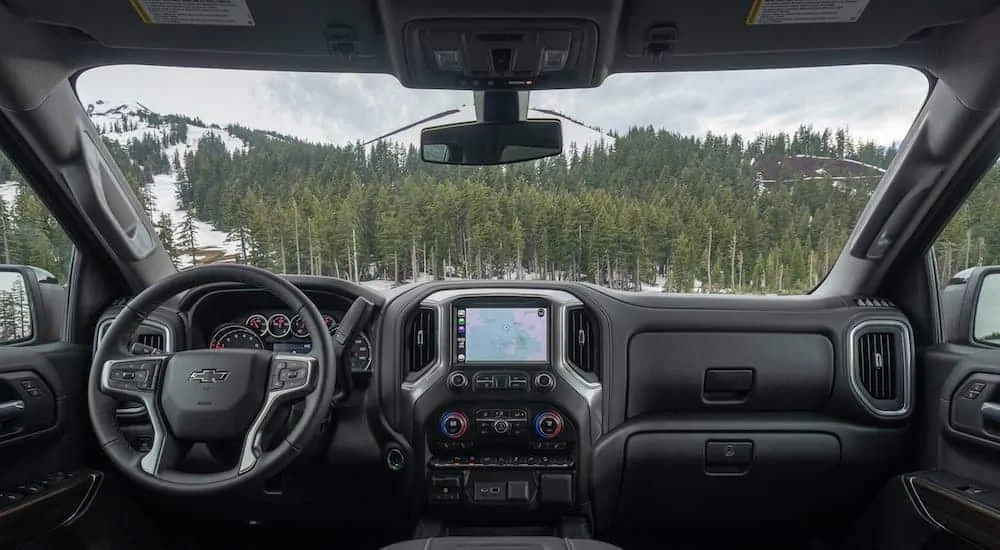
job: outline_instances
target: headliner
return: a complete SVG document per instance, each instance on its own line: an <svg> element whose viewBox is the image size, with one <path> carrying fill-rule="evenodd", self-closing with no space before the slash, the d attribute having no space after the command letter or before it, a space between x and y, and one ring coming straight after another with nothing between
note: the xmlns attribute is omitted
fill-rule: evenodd
<svg viewBox="0 0 1000 550"><path fill-rule="evenodd" d="M858 22L848 23L750 26L745 22L753 0L705 0L677 1L649 0L582 0L570 2L508 0L475 6L466 0L380 0L376 3L362 0L246 0L257 24L252 27L215 27L144 24L126 0L5 0L0 8L0 53L47 60L76 71L103 64L136 64L336 72L370 72L395 74L405 86L409 84L402 39L404 25L411 20L450 17L508 18L557 17L590 20L600 27L598 66L591 85L598 85L608 74L628 72L784 67L868 63L902 64L933 71L935 52L964 24L997 8L999 0L872 0ZM635 54L651 22L674 24L677 33L672 54L658 61ZM348 58L330 54L327 38L333 27L348 25L353 31L359 54Z"/></svg>

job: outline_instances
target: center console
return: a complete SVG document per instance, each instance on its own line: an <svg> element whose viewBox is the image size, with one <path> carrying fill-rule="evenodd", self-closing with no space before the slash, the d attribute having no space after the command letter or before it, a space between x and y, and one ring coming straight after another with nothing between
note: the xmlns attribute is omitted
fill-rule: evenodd
<svg viewBox="0 0 1000 550"><path fill-rule="evenodd" d="M583 371L567 359L566 346L577 343L577 335L568 336L569 311L583 306L575 297L563 291L498 289L472 289L461 291L442 291L427 297L420 305L437 313L440 360L421 377L402 388L413 400L413 427L424 486L419 489L429 513L442 518L494 521L499 515L507 517L553 518L578 513L587 501L587 460L594 432L599 432L601 387L596 373Z"/></svg>

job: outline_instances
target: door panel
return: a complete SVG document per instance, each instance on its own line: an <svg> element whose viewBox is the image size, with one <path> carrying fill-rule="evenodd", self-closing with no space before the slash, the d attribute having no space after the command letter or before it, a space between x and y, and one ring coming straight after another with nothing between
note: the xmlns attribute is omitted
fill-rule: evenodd
<svg viewBox="0 0 1000 550"><path fill-rule="evenodd" d="M85 469L85 458L90 455L90 435L82 393L84 376L88 370L89 352L85 347L63 343L55 343L23 348L0 348L0 547L7 548L27 539L36 540L81 516L102 482L102 474Z"/></svg>
<svg viewBox="0 0 1000 550"><path fill-rule="evenodd" d="M1000 351L968 345L945 344L924 349L918 357L921 387L924 393L924 413L921 419L922 437L919 470L902 477L912 505L938 532L937 540L947 539L953 548L1000 547Z"/></svg>

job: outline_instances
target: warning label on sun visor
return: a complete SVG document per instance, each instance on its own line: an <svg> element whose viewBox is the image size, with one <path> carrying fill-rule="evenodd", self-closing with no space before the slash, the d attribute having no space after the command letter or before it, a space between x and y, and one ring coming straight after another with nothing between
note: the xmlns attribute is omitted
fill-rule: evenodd
<svg viewBox="0 0 1000 550"><path fill-rule="evenodd" d="M755 0L746 21L746 25L807 24L846 23L858 21L864 11L868 7L869 0Z"/></svg>
<svg viewBox="0 0 1000 550"><path fill-rule="evenodd" d="M255 26L255 22L245 0L130 0L133 7L144 23L151 24L229 26Z"/></svg>

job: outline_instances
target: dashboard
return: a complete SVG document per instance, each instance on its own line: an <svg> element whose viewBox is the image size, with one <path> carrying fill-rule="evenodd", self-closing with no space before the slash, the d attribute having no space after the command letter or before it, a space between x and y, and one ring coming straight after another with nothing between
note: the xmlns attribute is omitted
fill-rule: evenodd
<svg viewBox="0 0 1000 550"><path fill-rule="evenodd" d="M206 293L193 302L190 310L191 340L191 349L226 349L239 348L262 349L275 352L294 354L309 354L312 346L308 328L299 316L288 310L267 293L245 289L224 289ZM321 291L311 291L306 294L315 303L322 313L327 330L332 334L353 300L353 296ZM347 349L352 371L356 373L370 373L374 364L372 339L368 330L363 330Z"/></svg>
<svg viewBox="0 0 1000 550"><path fill-rule="evenodd" d="M298 354L309 354L312 346L309 330L300 316L284 310L253 310L239 312L224 323L214 328L208 341L208 349L263 349L279 353ZM372 349L370 337L362 331L348 349L350 366L353 372L369 372L372 366ZM332 335L344 313L338 311L322 311L327 331Z"/></svg>
<svg viewBox="0 0 1000 550"><path fill-rule="evenodd" d="M363 517L372 508L401 522L430 521L457 530L501 517L510 524L551 524L569 517L585 518L595 532L650 528L669 518L680 526L707 518L738 518L750 522L812 518L840 520L879 487L905 447L913 405L913 334L906 316L886 301L851 297L742 297L629 293L573 282L443 281L406 286L382 295L348 281L324 277L288 276L324 313L328 331L334 328L358 296L375 304L375 314L350 351L355 384L349 399L335 405L330 429L264 491L237 503L208 501L196 512L257 518L264 510L289 510L294 517ZM309 353L308 335L293 314L266 293L227 283L210 285L175 299L151 316L146 330L164 330L175 349L250 347L288 353ZM873 368L895 391L882 395L869 386Z"/></svg>

